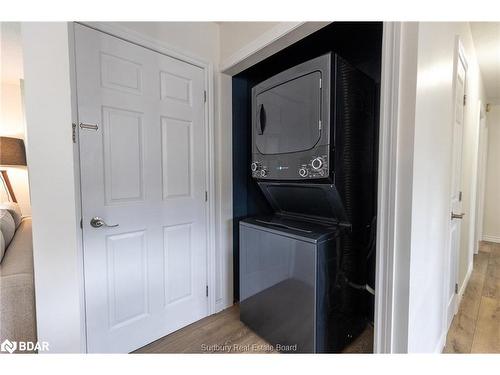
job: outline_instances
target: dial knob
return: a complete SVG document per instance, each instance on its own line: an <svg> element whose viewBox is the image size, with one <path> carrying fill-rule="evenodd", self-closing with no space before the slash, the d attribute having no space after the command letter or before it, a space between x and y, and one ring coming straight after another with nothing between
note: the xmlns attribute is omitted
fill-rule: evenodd
<svg viewBox="0 0 500 375"><path fill-rule="evenodd" d="M260 176L262 177L266 177L268 173L268 171L264 169L260 171Z"/></svg>
<svg viewBox="0 0 500 375"><path fill-rule="evenodd" d="M309 174L308 173L307 169L302 167L302 168L299 169L299 174L301 177L305 177Z"/></svg>
<svg viewBox="0 0 500 375"><path fill-rule="evenodd" d="M257 162L252 162L251 165L251 170L252 172L256 172L259 168L259 163Z"/></svg>
<svg viewBox="0 0 500 375"><path fill-rule="evenodd" d="M322 158L318 157L314 159L313 159L311 163L311 165L314 170L318 170L322 167L324 163Z"/></svg>

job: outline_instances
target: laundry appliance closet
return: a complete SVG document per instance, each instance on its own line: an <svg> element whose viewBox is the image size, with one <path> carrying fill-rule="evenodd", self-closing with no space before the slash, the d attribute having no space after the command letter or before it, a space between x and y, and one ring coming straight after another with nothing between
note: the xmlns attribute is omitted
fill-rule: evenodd
<svg viewBox="0 0 500 375"><path fill-rule="evenodd" d="M373 321L373 310L376 210L376 190L378 147L378 112L382 24L377 23L333 23L243 72L233 78L233 170L235 299L240 301L241 320L271 342L298 352L338 352Z"/></svg>

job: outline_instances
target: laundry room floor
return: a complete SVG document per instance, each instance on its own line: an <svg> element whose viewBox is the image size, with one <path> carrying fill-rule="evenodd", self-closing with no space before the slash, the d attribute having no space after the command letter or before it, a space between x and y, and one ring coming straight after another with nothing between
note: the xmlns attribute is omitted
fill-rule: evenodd
<svg viewBox="0 0 500 375"><path fill-rule="evenodd" d="M243 324L239 319L239 308L237 304L225 310L203 319L179 330L139 349L133 353L261 353L276 353L268 343ZM344 353L373 353L373 328L369 325L360 336L344 350Z"/></svg>
<svg viewBox="0 0 500 375"><path fill-rule="evenodd" d="M500 353L500 244L488 242L481 242L479 254L474 255L474 268L457 314L453 320L448 335L444 353Z"/></svg>

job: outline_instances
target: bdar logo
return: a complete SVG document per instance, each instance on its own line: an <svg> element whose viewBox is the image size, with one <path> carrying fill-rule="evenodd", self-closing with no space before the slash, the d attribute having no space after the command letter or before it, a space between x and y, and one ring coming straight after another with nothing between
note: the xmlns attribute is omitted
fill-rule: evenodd
<svg viewBox="0 0 500 375"><path fill-rule="evenodd" d="M11 342L10 340L6 339L0 346L0 351L4 352L8 352L12 354L17 348L17 343L15 342Z"/></svg>

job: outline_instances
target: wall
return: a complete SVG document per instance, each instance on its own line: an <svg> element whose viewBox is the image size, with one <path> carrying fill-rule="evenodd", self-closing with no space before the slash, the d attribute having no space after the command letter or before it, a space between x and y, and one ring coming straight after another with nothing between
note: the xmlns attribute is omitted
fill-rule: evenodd
<svg viewBox="0 0 500 375"><path fill-rule="evenodd" d="M220 30L220 60L224 61L229 58L243 47L251 43L276 26L280 24L280 22L219 22Z"/></svg>
<svg viewBox="0 0 500 375"><path fill-rule="evenodd" d="M82 325L84 311L82 309L83 290L79 249L78 245L80 241L79 224L76 219L79 214L75 180L74 150L72 140L71 125L73 121L70 74L70 52L68 40L68 25L64 23L22 23L25 83L28 163L30 176L32 205L36 305L38 340L49 341L51 352L80 352L85 350L84 333Z"/></svg>
<svg viewBox="0 0 500 375"><path fill-rule="evenodd" d="M219 60L219 28L217 24L212 22L110 22L109 25L123 27L159 41L163 44L168 46L173 50L192 57L201 59L213 63L217 69Z"/></svg>
<svg viewBox="0 0 500 375"><path fill-rule="evenodd" d="M445 332L443 320L444 315L443 290L449 230L451 175L453 68L456 35L460 35L468 58L467 91L468 104L465 110L464 147L463 154L463 206L466 211L470 210L472 190L470 184L474 174L474 149L477 150L478 130L476 118L478 100L484 97L482 85L468 23L419 23L418 64L413 173L413 200L410 270L410 289L408 332L408 352L426 352L441 351ZM472 259L472 252L467 249L470 220L465 220L462 226L462 247L460 251L460 270L459 283L463 283L466 271Z"/></svg>
<svg viewBox="0 0 500 375"><path fill-rule="evenodd" d="M6 23L2 22L0 26L2 30L0 39L1 57L1 72L0 76L1 80L0 111L0 136L7 136L25 139L25 128L23 108L21 88L22 70L22 57L20 41L20 24L13 22ZM31 216L31 211L27 167L8 167L8 175L23 215ZM7 195L4 191L3 187L0 187L0 201L7 200Z"/></svg>
<svg viewBox="0 0 500 375"><path fill-rule="evenodd" d="M500 201L499 197L500 185L500 154L500 105L492 105L487 115L488 139L488 151L486 171L485 198L484 206L483 239L491 241L500 242Z"/></svg>

